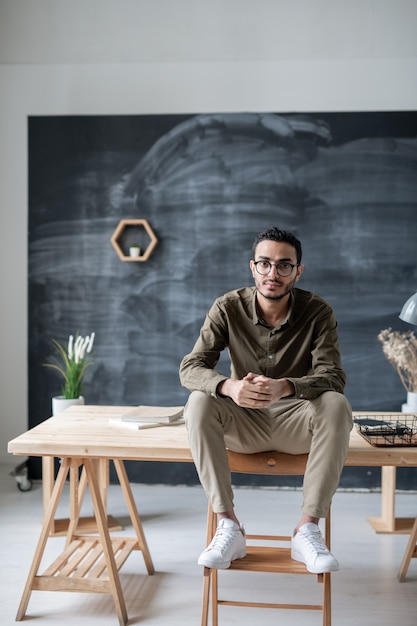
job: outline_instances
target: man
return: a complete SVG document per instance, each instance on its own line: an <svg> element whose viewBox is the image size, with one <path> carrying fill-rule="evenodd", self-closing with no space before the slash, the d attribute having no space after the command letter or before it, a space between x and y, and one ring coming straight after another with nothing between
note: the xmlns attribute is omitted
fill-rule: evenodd
<svg viewBox="0 0 417 626"><path fill-rule="evenodd" d="M309 453L303 486L302 514L292 537L292 558L305 564L311 573L335 572L340 565L325 545L318 525L321 518L326 516L334 493L338 485L348 448L352 419L351 407L343 394L346 377L341 365L336 322L331 307L318 296L295 287L303 271L301 242L292 234L274 227L258 235L254 242L250 267L255 285L230 292L216 300L208 313L192 352L183 358L180 368L180 381L191 393L184 413L192 454L201 483L217 516L217 531L212 541L199 557L198 563L212 568L227 569L232 560L245 557L246 551L245 532L234 511L230 471L225 448L244 453L274 450L292 454ZM232 374L228 377L215 370L221 351L229 349Z"/></svg>

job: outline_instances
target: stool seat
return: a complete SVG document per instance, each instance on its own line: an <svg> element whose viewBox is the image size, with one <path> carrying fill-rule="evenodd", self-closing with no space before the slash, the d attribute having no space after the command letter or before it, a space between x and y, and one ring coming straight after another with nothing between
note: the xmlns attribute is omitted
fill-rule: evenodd
<svg viewBox="0 0 417 626"><path fill-rule="evenodd" d="M304 475L308 458L308 454L295 455L274 451L263 452L250 454L239 453L228 449L227 453L228 457L229 467L232 472L265 475Z"/></svg>

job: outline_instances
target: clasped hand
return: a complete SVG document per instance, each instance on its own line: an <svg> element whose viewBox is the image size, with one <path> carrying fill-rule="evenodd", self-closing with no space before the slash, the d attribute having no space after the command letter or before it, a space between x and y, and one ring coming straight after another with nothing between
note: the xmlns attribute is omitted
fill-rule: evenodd
<svg viewBox="0 0 417 626"><path fill-rule="evenodd" d="M277 402L283 397L294 394L293 385L286 379L274 379L261 375L250 372L241 380L228 379L224 381L219 389L220 393L231 397L236 404L241 407L258 409L267 408Z"/></svg>

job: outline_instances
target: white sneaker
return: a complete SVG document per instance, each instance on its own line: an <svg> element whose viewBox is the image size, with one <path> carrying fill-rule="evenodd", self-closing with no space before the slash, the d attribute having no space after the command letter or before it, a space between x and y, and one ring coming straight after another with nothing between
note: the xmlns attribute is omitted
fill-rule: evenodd
<svg viewBox="0 0 417 626"><path fill-rule="evenodd" d="M339 563L331 553L324 542L318 525L314 523L305 523L298 531L292 539L291 546L291 556L293 559L304 563L308 571L315 574L331 572L339 570Z"/></svg>
<svg viewBox="0 0 417 626"><path fill-rule="evenodd" d="M224 518L219 521L215 535L209 545L201 554L198 560L198 564L209 568L226 569L230 567L232 560L242 558L246 556L246 543L245 532L243 526L238 526L232 519Z"/></svg>

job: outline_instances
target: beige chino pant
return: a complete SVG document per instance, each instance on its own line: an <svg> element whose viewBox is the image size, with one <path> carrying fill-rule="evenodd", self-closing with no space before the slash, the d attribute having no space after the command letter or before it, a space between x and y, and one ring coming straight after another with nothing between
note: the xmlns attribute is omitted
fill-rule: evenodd
<svg viewBox="0 0 417 626"><path fill-rule="evenodd" d="M229 398L215 398L197 390L190 394L184 413L191 450L200 481L215 512L225 512L233 509L233 493L227 457L226 448L240 453L251 453L274 450L291 454L309 453L303 484L303 512L313 517L322 518L326 516L333 496L338 486L348 449L350 432L353 424L350 404L344 395L331 391L325 392L314 400L284 399L268 410L252 410L239 407Z"/></svg>

